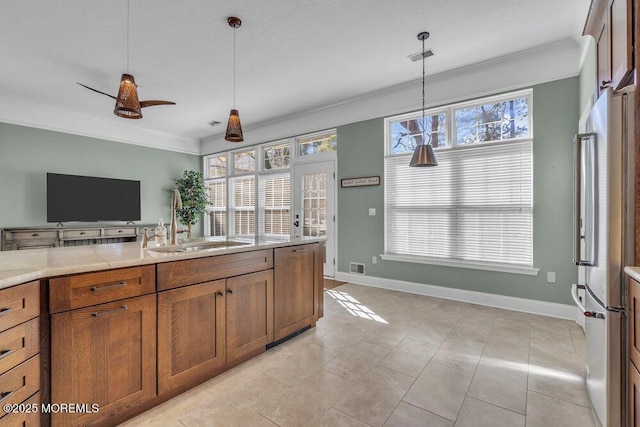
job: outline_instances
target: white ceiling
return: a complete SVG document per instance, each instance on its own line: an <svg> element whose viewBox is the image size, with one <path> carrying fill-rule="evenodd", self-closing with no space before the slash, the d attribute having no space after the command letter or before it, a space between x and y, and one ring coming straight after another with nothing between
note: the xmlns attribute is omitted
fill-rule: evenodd
<svg viewBox="0 0 640 427"><path fill-rule="evenodd" d="M73 133L89 133L118 140L135 140L135 135L151 135L166 144L199 144L200 140L223 134L232 100L233 31L225 21L228 16L239 16L244 24L237 31L237 82L236 103L244 127L274 122L294 113L309 111L420 78L421 66L406 57L422 49L415 35L426 30L432 35L425 45L436 53L427 60L427 75L437 74L562 40L571 39L579 42L590 0L353 0L293 1L130 0L129 72L135 76L141 100L158 99L175 101L177 105L143 108L144 119L133 121L113 116L113 100L78 86L76 81L116 96L120 75L126 71L126 0L3 0L0 16L0 121L52 128ZM207 123L214 120L224 123L212 129ZM80 131L82 125L90 124L92 132Z"/></svg>

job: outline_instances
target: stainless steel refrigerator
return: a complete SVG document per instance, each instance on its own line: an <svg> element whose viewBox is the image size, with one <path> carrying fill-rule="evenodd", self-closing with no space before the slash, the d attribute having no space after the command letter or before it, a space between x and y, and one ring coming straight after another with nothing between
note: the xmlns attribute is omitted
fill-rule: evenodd
<svg viewBox="0 0 640 427"><path fill-rule="evenodd" d="M587 121L587 132L575 136L574 144L574 261L583 271L584 283L572 285L572 296L586 318L584 322L587 354L586 379L587 390L595 412L604 427L617 427L626 425L626 297L626 283L623 272L624 265L634 265L634 177L633 120L634 92L615 94L608 88L596 101ZM578 297L579 289L584 289L584 299Z"/></svg>

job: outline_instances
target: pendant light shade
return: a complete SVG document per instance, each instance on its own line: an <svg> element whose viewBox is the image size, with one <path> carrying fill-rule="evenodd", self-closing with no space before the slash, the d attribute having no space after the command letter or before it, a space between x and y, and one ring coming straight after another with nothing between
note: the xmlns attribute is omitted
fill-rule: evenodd
<svg viewBox="0 0 640 427"><path fill-rule="evenodd" d="M232 109L230 113L225 136L225 140L232 142L243 142L243 135L238 110Z"/></svg>
<svg viewBox="0 0 640 427"><path fill-rule="evenodd" d="M242 142L244 139L238 110L235 107L235 89L236 85L235 64L235 58L236 46L235 39L235 30L241 26L241 20L236 17L228 17L228 25L234 29L234 42L233 73L233 109L231 109L225 136L225 140L232 142Z"/></svg>
<svg viewBox="0 0 640 427"><path fill-rule="evenodd" d="M420 144L415 149L409 165L411 167L418 167L437 166L438 164L431 144Z"/></svg>
<svg viewBox="0 0 640 427"><path fill-rule="evenodd" d="M427 32L422 32L417 35L418 40L422 41L422 120L421 124L422 134L420 144L417 145L415 149L409 165L411 167L425 167L436 166L438 165L429 136L429 142L425 143L426 139L425 128L426 128L425 111L425 40L429 38L430 34Z"/></svg>

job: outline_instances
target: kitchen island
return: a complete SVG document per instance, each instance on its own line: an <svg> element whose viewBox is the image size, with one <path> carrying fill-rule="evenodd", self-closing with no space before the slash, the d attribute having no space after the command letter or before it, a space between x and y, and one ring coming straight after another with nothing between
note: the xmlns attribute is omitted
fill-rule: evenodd
<svg viewBox="0 0 640 427"><path fill-rule="evenodd" d="M140 248L140 242L6 252L0 252L0 380L4 404L13 404L15 408L0 412L0 424L26 421L26 425L114 425L169 399L255 356L299 331L313 326L322 315L322 239L260 239L229 242L202 239L174 247ZM64 410L28 412L23 409L43 403L57 410L62 405Z"/></svg>

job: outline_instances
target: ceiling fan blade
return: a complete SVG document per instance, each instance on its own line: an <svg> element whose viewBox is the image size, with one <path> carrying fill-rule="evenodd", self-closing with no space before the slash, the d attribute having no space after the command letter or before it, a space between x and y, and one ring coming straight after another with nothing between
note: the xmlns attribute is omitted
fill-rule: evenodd
<svg viewBox="0 0 640 427"><path fill-rule="evenodd" d="M151 106L162 105L175 105L175 102L170 101L154 100L149 100L145 101L140 101L140 107L142 108Z"/></svg>
<svg viewBox="0 0 640 427"><path fill-rule="evenodd" d="M87 86L78 82L77 83L77 84L90 90L109 97L115 100L117 100L117 98L116 97L111 95L97 90Z"/></svg>

